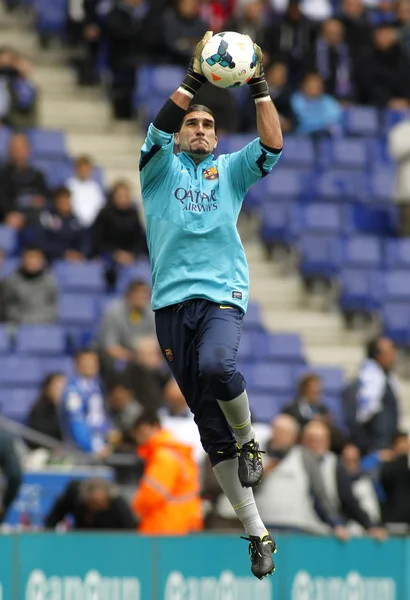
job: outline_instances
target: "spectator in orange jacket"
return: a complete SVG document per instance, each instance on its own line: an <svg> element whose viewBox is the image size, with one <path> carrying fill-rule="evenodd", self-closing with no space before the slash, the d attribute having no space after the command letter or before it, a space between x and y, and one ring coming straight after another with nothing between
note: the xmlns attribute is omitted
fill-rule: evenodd
<svg viewBox="0 0 410 600"><path fill-rule="evenodd" d="M137 451L140 457L145 460L144 473L139 487L132 501L132 508L139 521L138 529L141 533L156 535L184 535L194 531L199 531L203 528L199 483L199 469L194 460L192 448L177 441L171 433L161 427L158 417L155 413L144 412L136 421L133 427L133 433L138 446Z"/></svg>

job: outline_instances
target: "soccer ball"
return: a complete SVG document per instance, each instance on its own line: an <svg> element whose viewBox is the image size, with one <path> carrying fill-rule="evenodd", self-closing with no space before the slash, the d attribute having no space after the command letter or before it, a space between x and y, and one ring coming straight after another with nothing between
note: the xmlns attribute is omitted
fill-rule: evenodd
<svg viewBox="0 0 410 600"><path fill-rule="evenodd" d="M245 36L239 33L233 32L223 32L215 35L205 44L201 56L201 65L204 76L215 86L223 88L238 87L242 86L252 78L256 68L257 57L252 42Z"/></svg>

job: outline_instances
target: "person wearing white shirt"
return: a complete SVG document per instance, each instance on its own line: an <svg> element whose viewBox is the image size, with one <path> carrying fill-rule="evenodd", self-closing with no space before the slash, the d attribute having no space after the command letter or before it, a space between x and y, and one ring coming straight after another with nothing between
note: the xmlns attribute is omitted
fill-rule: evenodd
<svg viewBox="0 0 410 600"><path fill-rule="evenodd" d="M69 178L66 184L72 195L72 204L73 212L82 226L88 228L94 223L96 217L106 202L104 193L99 183L92 178L93 164L90 158L86 156L80 156L75 163L75 173L73 177Z"/></svg>

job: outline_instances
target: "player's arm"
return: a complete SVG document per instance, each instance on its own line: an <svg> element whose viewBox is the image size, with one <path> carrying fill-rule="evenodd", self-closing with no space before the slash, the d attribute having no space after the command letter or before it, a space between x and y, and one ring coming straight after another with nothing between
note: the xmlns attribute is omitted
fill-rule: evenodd
<svg viewBox="0 0 410 600"><path fill-rule="evenodd" d="M174 134L178 131L187 109L192 99L199 91L206 80L202 73L200 62L201 53L205 44L213 35L209 30L198 44L189 66L186 76L177 89L166 102L157 115L148 130L147 136L141 151L140 163L139 167L142 187L146 187L154 183L169 173L169 169L175 158L173 154L174 140Z"/></svg>

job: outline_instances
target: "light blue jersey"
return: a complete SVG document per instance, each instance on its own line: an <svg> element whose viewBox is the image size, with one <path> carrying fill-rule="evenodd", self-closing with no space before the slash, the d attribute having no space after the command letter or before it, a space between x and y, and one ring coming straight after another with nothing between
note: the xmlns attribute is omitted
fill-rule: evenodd
<svg viewBox="0 0 410 600"><path fill-rule="evenodd" d="M195 298L207 299L219 304L237 305L244 313L247 307L249 292L249 274L245 253L237 229L237 220L245 194L251 185L270 172L281 155L267 151L257 138L239 152L214 158L212 154L197 165L186 153L174 154L174 136L159 130L151 124L141 153L140 170L143 203L147 228L147 236L152 272L152 306L155 310Z"/></svg>

